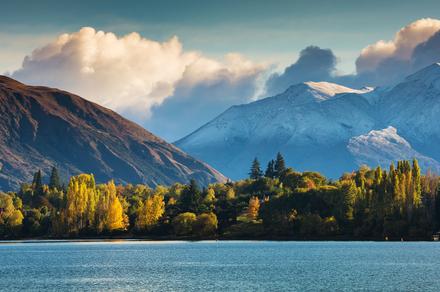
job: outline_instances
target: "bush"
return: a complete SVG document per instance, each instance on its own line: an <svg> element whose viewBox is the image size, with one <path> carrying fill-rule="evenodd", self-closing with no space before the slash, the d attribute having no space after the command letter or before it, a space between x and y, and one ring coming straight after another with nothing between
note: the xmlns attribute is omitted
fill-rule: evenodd
<svg viewBox="0 0 440 292"><path fill-rule="evenodd" d="M172 224L176 235L187 235L191 234L193 230L193 226L197 219L195 214L190 212L185 212L187 213L182 213L178 215L173 219Z"/></svg>
<svg viewBox="0 0 440 292"><path fill-rule="evenodd" d="M218 226L218 222L217 217L214 213L210 212L211 213L204 213L198 216L196 220L193 225L193 232L199 236L210 236L215 234Z"/></svg>

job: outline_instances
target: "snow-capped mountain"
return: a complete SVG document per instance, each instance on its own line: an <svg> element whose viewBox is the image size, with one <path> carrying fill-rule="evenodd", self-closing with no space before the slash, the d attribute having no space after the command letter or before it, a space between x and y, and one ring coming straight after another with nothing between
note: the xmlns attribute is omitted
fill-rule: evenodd
<svg viewBox="0 0 440 292"><path fill-rule="evenodd" d="M381 130L373 130L366 134L351 138L349 141L347 148L354 157L358 165L364 164L367 165L379 165L385 168L389 166L391 162L398 160L410 160L415 158L419 161L419 165L425 170L429 169L434 172L439 173L440 165L437 161L429 157L425 156L414 150L408 141L398 135L396 128L390 126Z"/></svg>
<svg viewBox="0 0 440 292"><path fill-rule="evenodd" d="M244 105L233 106L213 120L191 134L176 142L177 146L194 156L209 163L231 178L241 178L246 176L250 162L254 157L258 157L263 163L272 158L280 151L284 154L288 164L299 170L318 170L331 177L338 177L342 172L354 170L360 163L367 163L374 167L379 162L414 157L422 158L431 169L437 167L440 160L440 150L436 146L440 140L440 64L434 64L408 77L393 88L366 88L358 90L327 82L307 82L291 86L283 93ZM399 135L391 129L397 129ZM375 139L379 135L384 139Z"/></svg>

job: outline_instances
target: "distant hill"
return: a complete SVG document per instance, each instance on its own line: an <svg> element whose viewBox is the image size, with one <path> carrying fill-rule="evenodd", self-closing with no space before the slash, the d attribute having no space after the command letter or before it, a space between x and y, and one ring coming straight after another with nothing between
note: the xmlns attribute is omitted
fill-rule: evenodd
<svg viewBox="0 0 440 292"><path fill-rule="evenodd" d="M172 145L157 137L136 124L124 118L112 111L68 92L52 88L28 86L7 77L0 76L0 189L5 190L18 187L21 182L30 181L34 172L41 168L47 175L52 166L56 166L64 177L82 172L93 173L98 181L113 179L119 183L145 183L153 186L159 184L170 184L176 182L188 182L192 177L204 185L213 182L226 180L224 176L206 164L193 158Z"/></svg>
<svg viewBox="0 0 440 292"><path fill-rule="evenodd" d="M263 165L280 151L284 154L288 164L299 170L314 170L322 172L329 177L336 178L343 172L351 171L361 164L388 166L392 160L418 158L424 170L430 169L438 173L440 169L440 101L440 64L434 64L410 76L392 88L366 88L357 90L326 82L307 82L291 86L283 93L247 104L232 107L196 131L175 143L179 147L188 153L207 162L226 175L234 179L246 177L251 160L257 156Z"/></svg>

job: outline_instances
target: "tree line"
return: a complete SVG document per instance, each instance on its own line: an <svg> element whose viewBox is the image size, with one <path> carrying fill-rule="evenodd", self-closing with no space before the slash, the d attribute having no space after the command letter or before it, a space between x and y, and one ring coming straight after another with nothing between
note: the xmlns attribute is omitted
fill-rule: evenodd
<svg viewBox="0 0 440 292"><path fill-rule="evenodd" d="M193 179L187 184L176 183L170 186L157 186L153 188L146 185L117 185L112 181L102 184L96 184L93 174L81 174L70 178L67 184L62 184L57 168L53 169L45 185L40 170L35 173L32 183L22 185L17 192L0 193L0 238L45 237L143 236L155 238L270 238L303 239L430 239L440 226L440 200L439 177L429 172L423 175L417 161L399 161L390 165L388 169L361 167L355 171L343 174L338 180L329 180L320 173L308 171L300 172L286 166L282 153L278 153L275 159L268 162L266 169L262 170L259 160L255 158L250 167L249 178L233 182L212 184L202 189Z"/></svg>

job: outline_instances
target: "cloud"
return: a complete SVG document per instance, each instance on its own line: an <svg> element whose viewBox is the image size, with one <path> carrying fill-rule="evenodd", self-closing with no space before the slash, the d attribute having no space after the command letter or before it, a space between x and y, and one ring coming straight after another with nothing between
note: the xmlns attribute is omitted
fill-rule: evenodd
<svg viewBox="0 0 440 292"><path fill-rule="evenodd" d="M154 133L160 133L161 137L171 141L177 140L185 135L190 133L211 120L211 119L220 114L230 106L249 102L255 93L257 82L254 75L249 75L236 80L229 78L227 73L226 76L218 76L218 78L206 80L205 82L199 82L194 86L188 86L184 80L176 87L175 93L172 97L168 98L159 106L153 107L152 112L152 117L145 122L145 126Z"/></svg>
<svg viewBox="0 0 440 292"><path fill-rule="evenodd" d="M330 49L322 49L318 47L307 47L302 51L298 60L286 68L283 73L272 75L266 82L267 95L272 95L284 91L291 85L306 81L326 81L338 83L348 86L353 87L392 85L418 70L440 60L440 20L428 18L424 18L411 23L401 29L395 34L393 39L388 41L380 40L362 49L356 61L356 73L348 75L337 75L335 68L337 58Z"/></svg>
<svg viewBox="0 0 440 292"><path fill-rule="evenodd" d="M168 98L176 99L189 93L195 88L211 85L239 87L243 84L251 85L248 81L255 78L264 70L264 66L252 62L237 54L229 54L221 61L208 58L198 52L185 50L177 37L173 37L162 43L144 38L137 33L131 33L121 37L109 32L98 31L88 26L74 33L61 35L51 42L26 56L20 69L12 73L12 77L30 84L54 86L76 93L88 99L115 110L138 121L144 121L151 117L151 108L160 106ZM199 98L211 99L207 91L204 95L200 94ZM168 116L168 123L172 123L173 116ZM193 106L189 103L186 107Z"/></svg>
<svg viewBox="0 0 440 292"><path fill-rule="evenodd" d="M306 81L322 81L331 79L336 68L337 59L330 49L322 49L316 46L309 46L301 51L298 60L293 64L285 68L284 72L280 74L276 73L269 77L266 86L267 94L272 95L285 91L290 85Z"/></svg>
<svg viewBox="0 0 440 292"><path fill-rule="evenodd" d="M440 20L428 18L424 18L411 23L398 31L395 35L393 40L387 41L381 40L364 48L361 52L356 61L356 69L358 82L370 85L384 85L396 82L416 70L420 69L420 60L425 59L424 63L429 66L428 61L434 61L435 59L432 51L429 58L425 53L438 43L428 41L440 30ZM414 52L417 50L417 57L419 61L414 59ZM426 49L417 48L420 46ZM422 45L428 42L430 42L426 45Z"/></svg>

